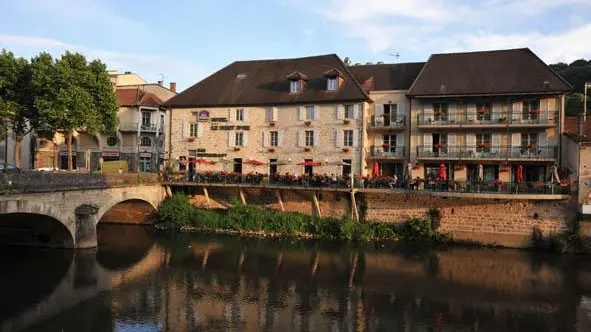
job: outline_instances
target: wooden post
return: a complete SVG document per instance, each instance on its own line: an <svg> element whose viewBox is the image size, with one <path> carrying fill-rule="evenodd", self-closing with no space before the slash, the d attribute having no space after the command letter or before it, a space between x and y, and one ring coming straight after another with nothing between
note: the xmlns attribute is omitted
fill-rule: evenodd
<svg viewBox="0 0 591 332"><path fill-rule="evenodd" d="M322 218L322 216L319 203L316 192L314 192L313 195L313 200L315 211L318 217L321 218Z"/></svg>
<svg viewBox="0 0 591 332"><path fill-rule="evenodd" d="M168 198L172 197L172 192L170 186L166 185L168 186L165 186L165 189L167 197L170 197Z"/></svg>
<svg viewBox="0 0 591 332"><path fill-rule="evenodd" d="M285 212L284 205L282 200L281 195L279 190L275 191L275 192L277 199L278 202L281 208L281 211L284 212Z"/></svg>
<svg viewBox="0 0 591 332"><path fill-rule="evenodd" d="M203 258L201 267L204 268L205 268L208 260L209 252L209 248L208 246L206 250L205 250Z"/></svg>
<svg viewBox="0 0 591 332"><path fill-rule="evenodd" d="M242 204L246 205L247 204L245 196L243 191L240 187L239 192L239 193Z"/></svg>
<svg viewBox="0 0 591 332"><path fill-rule="evenodd" d="M203 193L206 199L207 208L208 207L210 207L210 197L209 197L207 188L204 185L203 189Z"/></svg>
<svg viewBox="0 0 591 332"><path fill-rule="evenodd" d="M312 269L311 276L313 277L317 272L317 271L319 264L319 254L315 252L314 257Z"/></svg>
<svg viewBox="0 0 591 332"><path fill-rule="evenodd" d="M352 217L354 221L358 221L360 220L359 216L359 212L357 206L355 195L356 192L353 188L351 191L351 205Z"/></svg>
<svg viewBox="0 0 591 332"><path fill-rule="evenodd" d="M358 262L359 253L356 253L353 259L352 267L349 276L349 284L348 282L349 287L352 287L356 272L357 268Z"/></svg>

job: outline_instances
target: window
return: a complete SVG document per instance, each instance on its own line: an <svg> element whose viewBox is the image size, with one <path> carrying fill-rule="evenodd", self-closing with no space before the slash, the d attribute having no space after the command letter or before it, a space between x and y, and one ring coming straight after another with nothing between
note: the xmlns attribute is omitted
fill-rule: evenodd
<svg viewBox="0 0 591 332"><path fill-rule="evenodd" d="M291 81L290 82L290 93L297 93L301 92L301 81L299 80L293 80Z"/></svg>
<svg viewBox="0 0 591 332"><path fill-rule="evenodd" d="M342 162L343 163L342 170L342 175L344 176L348 176L351 174L352 164L352 160L350 159L343 159Z"/></svg>
<svg viewBox="0 0 591 332"><path fill-rule="evenodd" d="M353 119L354 117L354 105L345 105L344 108L344 115L345 119Z"/></svg>
<svg viewBox="0 0 591 332"><path fill-rule="evenodd" d="M448 104L446 103L434 103L433 106L434 117L435 121L447 121L448 119Z"/></svg>
<svg viewBox="0 0 591 332"><path fill-rule="evenodd" d="M491 134L489 133L478 133L474 136L476 136L476 151L479 152L490 152L491 140Z"/></svg>
<svg viewBox="0 0 591 332"><path fill-rule="evenodd" d="M388 104L384 105L384 124L385 126L389 126L391 125L391 121L396 121L397 113L397 104Z"/></svg>
<svg viewBox="0 0 591 332"><path fill-rule="evenodd" d="M235 120L239 122L240 122L244 121L244 109L236 109L236 113Z"/></svg>
<svg viewBox="0 0 591 332"><path fill-rule="evenodd" d="M522 133L521 136L521 146L524 147L537 147L538 143L538 134L536 133Z"/></svg>
<svg viewBox="0 0 591 332"><path fill-rule="evenodd" d="M189 137L197 137L198 135L198 123L190 123L190 130Z"/></svg>
<svg viewBox="0 0 591 332"><path fill-rule="evenodd" d="M143 172L150 172L151 170L151 158L149 157L141 157L140 160L140 171Z"/></svg>
<svg viewBox="0 0 591 332"><path fill-rule="evenodd" d="M310 130L306 131L305 132L305 146L309 146L308 147L314 146L314 131Z"/></svg>
<svg viewBox="0 0 591 332"><path fill-rule="evenodd" d="M397 142L397 136L394 134L384 134L383 137L383 148L385 153L394 153L396 148Z"/></svg>
<svg viewBox="0 0 591 332"><path fill-rule="evenodd" d="M437 133L433 135L433 152L443 152L447 151L447 134Z"/></svg>
<svg viewBox="0 0 591 332"><path fill-rule="evenodd" d="M160 120L161 128L163 128L165 123L165 115L163 114L160 115Z"/></svg>
<svg viewBox="0 0 591 332"><path fill-rule="evenodd" d="M332 91L336 91L338 88L338 81L337 77L331 77L327 78L327 90Z"/></svg>
<svg viewBox="0 0 591 332"><path fill-rule="evenodd" d="M489 121L491 120L491 116L492 110L491 103L480 103L476 104L477 115L477 119L480 121Z"/></svg>
<svg viewBox="0 0 591 332"><path fill-rule="evenodd" d="M271 131L270 134L270 145L275 147L279 145L279 135L277 131Z"/></svg>
<svg viewBox="0 0 591 332"><path fill-rule="evenodd" d="M540 104L539 100L524 100L522 104L522 116L523 120L536 120L540 110L539 111Z"/></svg>
<svg viewBox="0 0 591 332"><path fill-rule="evenodd" d="M118 138L114 136L111 136L107 138L107 145L111 147L116 146L118 142Z"/></svg>
<svg viewBox="0 0 591 332"><path fill-rule="evenodd" d="M235 146L243 146L244 142L244 133L242 132L236 132L235 135Z"/></svg>
<svg viewBox="0 0 591 332"><path fill-rule="evenodd" d="M143 137L141 137L141 144L139 144L143 147L151 147L151 143L152 143L150 138L145 136Z"/></svg>
<svg viewBox="0 0 591 332"><path fill-rule="evenodd" d="M142 126L147 126L147 127L151 126L151 112L142 112Z"/></svg>
<svg viewBox="0 0 591 332"><path fill-rule="evenodd" d="M188 156L191 157L196 157L197 155L197 150L188 150Z"/></svg>
<svg viewBox="0 0 591 332"><path fill-rule="evenodd" d="M315 107L313 106L306 106L306 120L313 120L314 118Z"/></svg>
<svg viewBox="0 0 591 332"><path fill-rule="evenodd" d="M353 147L353 130L344 130L344 136L343 134L344 139L343 146Z"/></svg>

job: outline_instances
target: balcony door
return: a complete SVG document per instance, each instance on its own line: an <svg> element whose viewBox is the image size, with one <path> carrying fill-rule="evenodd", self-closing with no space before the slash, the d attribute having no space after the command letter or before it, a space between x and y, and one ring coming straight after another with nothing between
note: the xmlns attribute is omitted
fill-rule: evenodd
<svg viewBox="0 0 591 332"><path fill-rule="evenodd" d="M394 154L396 152L397 142L397 135L395 134L384 134L383 137L383 148L384 153L390 154Z"/></svg>
<svg viewBox="0 0 591 332"><path fill-rule="evenodd" d="M396 121L398 110L397 104L385 104L384 107L384 126L390 126L393 121Z"/></svg>

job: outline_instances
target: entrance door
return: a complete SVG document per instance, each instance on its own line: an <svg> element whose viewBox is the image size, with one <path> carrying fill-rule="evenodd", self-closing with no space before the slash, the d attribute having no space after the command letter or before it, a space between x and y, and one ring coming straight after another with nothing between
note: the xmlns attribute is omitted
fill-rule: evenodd
<svg viewBox="0 0 591 332"><path fill-rule="evenodd" d="M277 172L277 159L270 159L269 168L269 179L274 179L274 176Z"/></svg>
<svg viewBox="0 0 591 332"><path fill-rule="evenodd" d="M234 158L234 161L233 172L240 174L242 174L242 158Z"/></svg>
<svg viewBox="0 0 591 332"><path fill-rule="evenodd" d="M68 168L68 156L66 155L61 155L60 158L60 168L63 170L67 170ZM72 152L72 163L74 171L76 169L77 169L76 155L75 152Z"/></svg>
<svg viewBox="0 0 591 332"><path fill-rule="evenodd" d="M352 169L352 160L350 159L344 159L342 160L343 164L342 169L342 174L344 177L348 177L351 173Z"/></svg>
<svg viewBox="0 0 591 332"><path fill-rule="evenodd" d="M151 170L151 158L149 157L141 157L140 160L140 171L143 172L150 172Z"/></svg>
<svg viewBox="0 0 591 332"><path fill-rule="evenodd" d="M313 166L309 166L307 165L305 166L304 167L304 174L306 174L310 176L312 176L313 172ZM313 162L313 159L305 159L305 162Z"/></svg>

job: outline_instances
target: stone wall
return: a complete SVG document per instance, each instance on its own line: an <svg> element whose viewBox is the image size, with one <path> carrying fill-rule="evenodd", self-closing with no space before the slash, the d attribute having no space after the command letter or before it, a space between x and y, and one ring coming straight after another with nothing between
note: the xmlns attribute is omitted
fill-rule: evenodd
<svg viewBox="0 0 591 332"><path fill-rule="evenodd" d="M383 192L379 193L357 193L358 204L364 204L367 208L365 220L400 223L412 218L425 218L430 208L438 208L442 215L440 230L451 233L455 239L467 240L510 247L528 247L533 230L537 228L545 234L566 230L567 223L575 217L576 206L574 201L511 200L444 197L415 194L391 193ZM320 210L323 217L341 217L350 211L350 193L318 190ZM239 192L237 188L218 188L212 187L208 189L210 200L208 205L202 189L194 189L192 203L203 208L227 208L232 197L239 199ZM284 189L280 191L285 211L314 214L313 191L292 190ZM243 189L247 203L281 211L275 189Z"/></svg>

